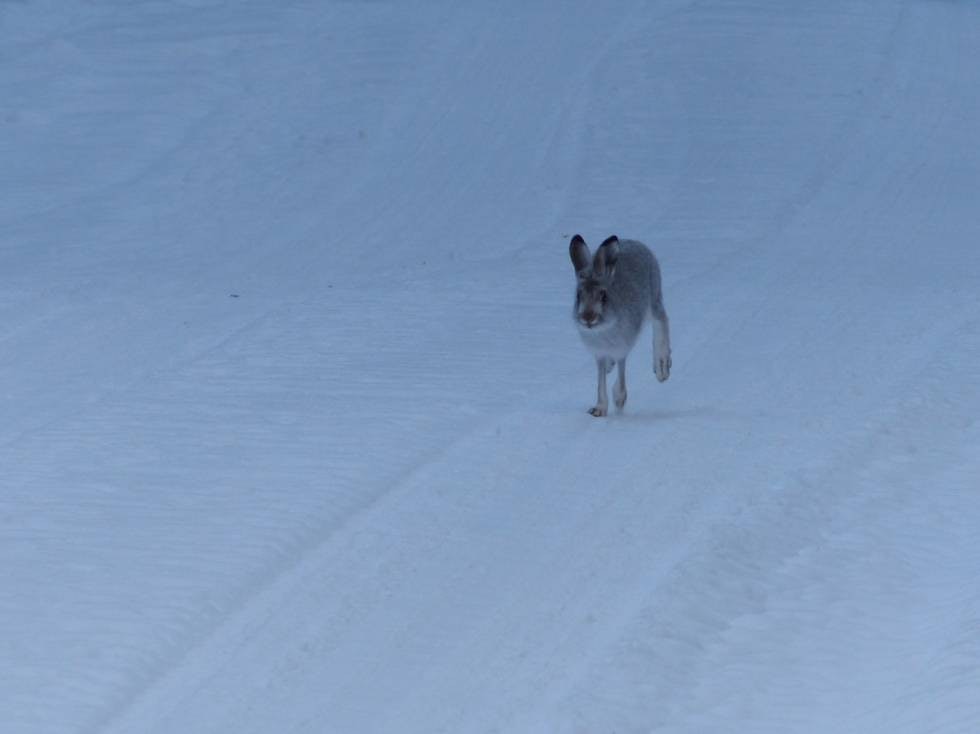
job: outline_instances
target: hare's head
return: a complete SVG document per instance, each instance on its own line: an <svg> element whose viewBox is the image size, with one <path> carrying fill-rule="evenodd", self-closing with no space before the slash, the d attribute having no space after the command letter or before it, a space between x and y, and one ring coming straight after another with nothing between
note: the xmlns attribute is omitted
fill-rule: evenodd
<svg viewBox="0 0 980 734"><path fill-rule="evenodd" d="M618 250L618 238L612 235L602 243L593 257L583 238L577 234L571 239L569 251L576 272L577 288L574 316L579 325L589 329L601 328L611 321L610 297L609 292L614 273Z"/></svg>

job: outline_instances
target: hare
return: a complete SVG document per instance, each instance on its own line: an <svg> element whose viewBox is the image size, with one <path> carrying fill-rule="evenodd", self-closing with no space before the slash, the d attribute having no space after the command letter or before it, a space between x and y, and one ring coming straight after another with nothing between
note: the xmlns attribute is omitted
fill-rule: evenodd
<svg viewBox="0 0 980 734"><path fill-rule="evenodd" d="M653 316L653 368L660 383L668 379L671 366L671 355L668 318L663 304L660 267L653 253L641 242L609 236L600 246L593 257L583 238L577 234L570 241L570 255L577 277L577 289L573 315L583 342L596 359L598 375L598 401L589 411L595 417L607 416L608 410L606 376L616 364L619 378L613 388L613 396L617 409L621 411L626 402L625 363L648 316Z"/></svg>

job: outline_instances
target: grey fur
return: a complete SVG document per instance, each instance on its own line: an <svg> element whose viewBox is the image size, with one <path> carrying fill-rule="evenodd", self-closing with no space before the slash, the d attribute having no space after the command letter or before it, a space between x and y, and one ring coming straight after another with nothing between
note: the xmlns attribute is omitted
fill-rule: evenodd
<svg viewBox="0 0 980 734"><path fill-rule="evenodd" d="M570 256L576 271L577 287L573 316L584 344L596 359L598 380L597 404L588 412L598 417L608 414L606 376L614 366L618 367L618 379L612 390L616 407L621 410L626 403L625 362L649 316L653 321L653 367L659 381L666 381L670 375L671 359L668 317L663 303L660 267L654 255L643 243L633 240L619 240L614 236L606 238L593 257L581 235L574 235L569 246Z"/></svg>

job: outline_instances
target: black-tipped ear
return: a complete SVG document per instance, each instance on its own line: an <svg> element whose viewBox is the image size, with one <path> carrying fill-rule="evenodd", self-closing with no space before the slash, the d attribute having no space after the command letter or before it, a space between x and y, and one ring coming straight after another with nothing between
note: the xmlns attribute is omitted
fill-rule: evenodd
<svg viewBox="0 0 980 734"><path fill-rule="evenodd" d="M596 275L603 276L611 276L615 267L618 256L618 247L619 241L617 236L613 235L603 241L596 253L593 265L593 270Z"/></svg>
<svg viewBox="0 0 980 734"><path fill-rule="evenodd" d="M612 235L608 237L601 243L600 248L612 245L618 245L619 241L617 235Z"/></svg>
<svg viewBox="0 0 980 734"><path fill-rule="evenodd" d="M570 257L573 263L576 273L588 268L592 261L590 250L581 235L577 234L572 237L569 247Z"/></svg>

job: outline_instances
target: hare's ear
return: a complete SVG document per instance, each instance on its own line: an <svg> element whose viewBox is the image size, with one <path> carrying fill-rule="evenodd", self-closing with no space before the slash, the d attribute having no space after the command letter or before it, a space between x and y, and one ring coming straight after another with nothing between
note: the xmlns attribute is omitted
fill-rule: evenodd
<svg viewBox="0 0 980 734"><path fill-rule="evenodd" d="M580 273L590 266L592 260L590 250L581 235L577 234L572 237L569 247L570 257L573 263L576 273Z"/></svg>
<svg viewBox="0 0 980 734"><path fill-rule="evenodd" d="M618 256L618 247L619 241L617 236L613 235L604 240L598 249L595 256L593 266L594 273L599 276L603 276L612 277Z"/></svg>

